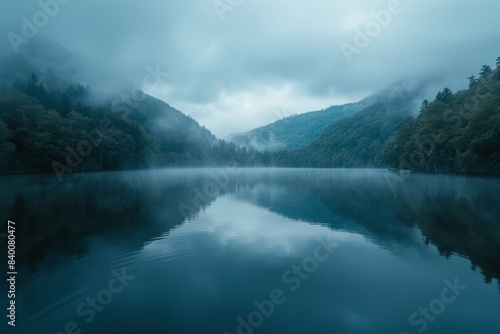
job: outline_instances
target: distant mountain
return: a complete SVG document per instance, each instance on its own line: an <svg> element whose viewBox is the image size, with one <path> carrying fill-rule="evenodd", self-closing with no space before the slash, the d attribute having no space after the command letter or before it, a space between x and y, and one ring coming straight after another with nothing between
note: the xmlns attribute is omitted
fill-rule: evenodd
<svg viewBox="0 0 500 334"><path fill-rule="evenodd" d="M387 140L393 136L399 123L416 112L419 92L418 88L408 88L401 83L380 91L370 97L369 101L376 101L353 115L339 120L327 127L317 139L305 147L289 152L279 152L274 158L274 164L279 166L296 167L340 167L344 168L383 166L384 162L382 155L383 148Z"/></svg>
<svg viewBox="0 0 500 334"><path fill-rule="evenodd" d="M260 151L273 151L292 150L309 144L319 137L326 127L339 120L352 115L376 102L373 98L367 98L359 102L337 106L332 106L324 110L314 111L287 117L267 125L252 130L248 132L230 135L224 139L243 147L252 147Z"/></svg>

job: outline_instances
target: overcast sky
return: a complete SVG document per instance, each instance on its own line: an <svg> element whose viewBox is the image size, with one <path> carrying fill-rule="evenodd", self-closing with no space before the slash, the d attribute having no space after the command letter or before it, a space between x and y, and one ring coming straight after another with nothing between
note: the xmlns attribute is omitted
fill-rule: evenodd
<svg viewBox="0 0 500 334"><path fill-rule="evenodd" d="M62 45L87 57L104 63L130 80L140 83L147 74L145 67L158 67L170 75L160 84L143 87L146 91L196 119L220 137L236 132L244 131L269 123L287 115L325 108L331 105L356 101L400 79L428 82L433 89L448 86L454 90L467 87L467 76L477 73L482 64L494 65L495 58L500 55L500 2L491 0L460 1L452 0L401 0L398 7L393 0L241 0L69 0L40 30L40 34L50 38ZM1 0L0 11L2 30L21 34L22 16L31 19L41 9L37 0ZM392 10L391 17L381 15L382 24L376 22L372 12ZM356 44L357 29L369 32L368 41L359 38ZM8 38L3 38L1 49L12 49Z"/></svg>

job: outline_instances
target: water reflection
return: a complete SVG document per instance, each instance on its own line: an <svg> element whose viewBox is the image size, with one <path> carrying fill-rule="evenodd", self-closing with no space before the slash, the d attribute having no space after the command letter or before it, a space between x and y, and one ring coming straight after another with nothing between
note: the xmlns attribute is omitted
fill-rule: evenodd
<svg viewBox="0 0 500 334"><path fill-rule="evenodd" d="M411 175L403 177L381 170L271 170L261 169L226 173L222 170L180 170L74 175L64 183L36 177L16 177L1 180L1 220L14 219L18 225L18 258L27 268L20 276L24 302L21 308L25 327L36 332L61 330L69 319L75 319L89 333L108 333L120 328L123 333L141 332L145 327L133 317L123 318L128 313L147 320L149 332L180 332L235 333L238 319L252 311L252 301L265 299L273 289L282 289L288 300L258 330L263 333L309 333L313 323L316 333L383 333L410 330L407 316L438 295L444 280L458 277L472 287L449 312L445 313L429 332L463 332L465 326L451 320L458 316L485 323L487 330L498 330L496 320L486 310L500 306L499 295L491 293L491 286L478 283L473 269L480 272L488 284L500 276L500 185L498 180L439 176ZM74 312L85 297L96 295L113 276L111 270L124 268L137 277L104 313L88 324ZM296 291L289 290L291 286L282 280L283 273L313 254L320 238L331 236L342 246Z"/></svg>
<svg viewBox="0 0 500 334"><path fill-rule="evenodd" d="M2 221L15 218L23 227L17 238L21 246L18 256L35 271L47 254L64 252L69 257L81 257L88 251L87 238L93 236L105 236L117 243L122 243L139 250L145 243L160 236L186 220L186 213L196 216L220 196L229 194L289 218L323 224L333 229L344 229L369 236L382 243L394 240L410 244L415 242L415 231L407 227L418 226L428 243L436 245L442 255L460 254L470 259L473 267L479 267L488 282L500 276L500 181L492 179L475 179L447 176L410 175L403 178L384 171L354 170L241 170L224 182L214 182L215 175L222 175L218 170L171 170L163 171L74 175L67 183L59 184L54 178L16 177L2 180L0 210ZM217 185L211 189L206 185Z"/></svg>

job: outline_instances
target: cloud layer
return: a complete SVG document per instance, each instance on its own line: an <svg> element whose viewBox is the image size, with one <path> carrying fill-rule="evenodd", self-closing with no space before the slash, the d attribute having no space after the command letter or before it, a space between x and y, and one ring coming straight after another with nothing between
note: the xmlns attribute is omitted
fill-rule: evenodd
<svg viewBox="0 0 500 334"><path fill-rule="evenodd" d="M356 2L345 0L328 1L324 0L298 1L232 0L150 1L117 0L99 1L60 0L58 11L40 29L39 33L74 51L99 62L137 83L142 82L146 66L159 66L170 74L162 85L143 87L149 92L197 119L220 136L253 128L277 120L275 109L286 110L287 114L301 113L359 99L398 80L426 81L434 88L450 87L455 90L466 86L468 76L477 72L482 64L493 64L495 58L500 55L500 24L498 20L500 4L489 0L463 1L362 0ZM6 33L12 32L22 35L23 17L31 21L42 6L36 1L3 0L0 6L4 50L13 50ZM347 59L340 45L349 45L356 49ZM54 0L40 0L44 4L53 4Z"/></svg>

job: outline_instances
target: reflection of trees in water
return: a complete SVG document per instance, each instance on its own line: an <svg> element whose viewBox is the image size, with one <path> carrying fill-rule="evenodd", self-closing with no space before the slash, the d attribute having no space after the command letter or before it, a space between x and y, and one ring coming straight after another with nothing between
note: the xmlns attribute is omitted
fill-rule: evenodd
<svg viewBox="0 0 500 334"><path fill-rule="evenodd" d="M377 242L394 239L404 243L412 243L412 237L407 227L417 226L421 230L425 243L435 245L442 256L449 258L454 254L468 258L474 268L478 267L487 284L497 277L500 289L500 181L495 179L468 178L440 175L410 175L403 178L391 179L382 172L375 173L368 171L337 171L325 170L318 172L297 172L262 176L258 181L277 187L282 187L287 196L277 197L266 197L260 194L260 199L254 199L254 203L262 205L285 216L296 218L303 212L308 212L306 221L312 219L307 208L314 205L318 198L329 209L336 214L364 226L364 233L375 234ZM315 216L317 222L335 227L324 214ZM303 195L307 192L314 193L316 200ZM292 202L294 205L286 205L282 202Z"/></svg>
<svg viewBox="0 0 500 334"><path fill-rule="evenodd" d="M470 179L447 177L420 177L421 181L414 179L420 183L410 188L401 189L409 193L408 200L400 200L396 202L401 212L413 216L413 222L418 225L426 239L437 247L440 254L449 258L453 253L470 259L473 268L479 267L486 283L491 283L493 278L500 279L500 189L498 180ZM410 206L412 195L416 192L420 192L422 200L421 205L414 207Z"/></svg>
<svg viewBox="0 0 500 334"><path fill-rule="evenodd" d="M202 175L190 178L181 176L167 177L156 174L146 175L139 173L110 173L106 174L74 175L63 183L58 183L56 179L44 180L20 178L13 178L4 183L0 213L5 216L3 220L10 219L16 221L17 256L20 263L29 264L32 270L36 271L48 254L63 254L67 257L82 257L88 250L88 237L97 236L104 236L130 248L142 248L144 243L168 231L183 222L185 217L180 214L178 207L180 203L191 203L193 199L193 189L203 186L207 181L207 177ZM200 210L209 205L212 199L208 199L196 209Z"/></svg>
<svg viewBox="0 0 500 334"><path fill-rule="evenodd" d="M0 195L0 212L2 220L17 220L18 260L30 264L34 271L48 254L65 254L70 257L82 257L88 250L88 236L104 236L133 250L142 248L144 243L161 235L185 221L178 207L183 203L193 209L193 217L205 209L220 195L230 193L290 218L317 222L335 228L343 228L332 221L332 213L355 223L360 233L373 235L378 243L397 241L406 244L415 243L414 236L408 227L417 226L422 232L425 244L434 244L442 256L460 255L469 259L473 270L479 270L487 283L500 276L500 181L492 179L478 179L442 176L414 175L394 178L383 171L323 170L309 171L305 170L244 171L217 188L217 194L213 195L205 193L206 184L213 184L214 180L209 172L186 173L181 171L115 173L74 175L62 184L36 177L19 177L2 183Z"/></svg>

